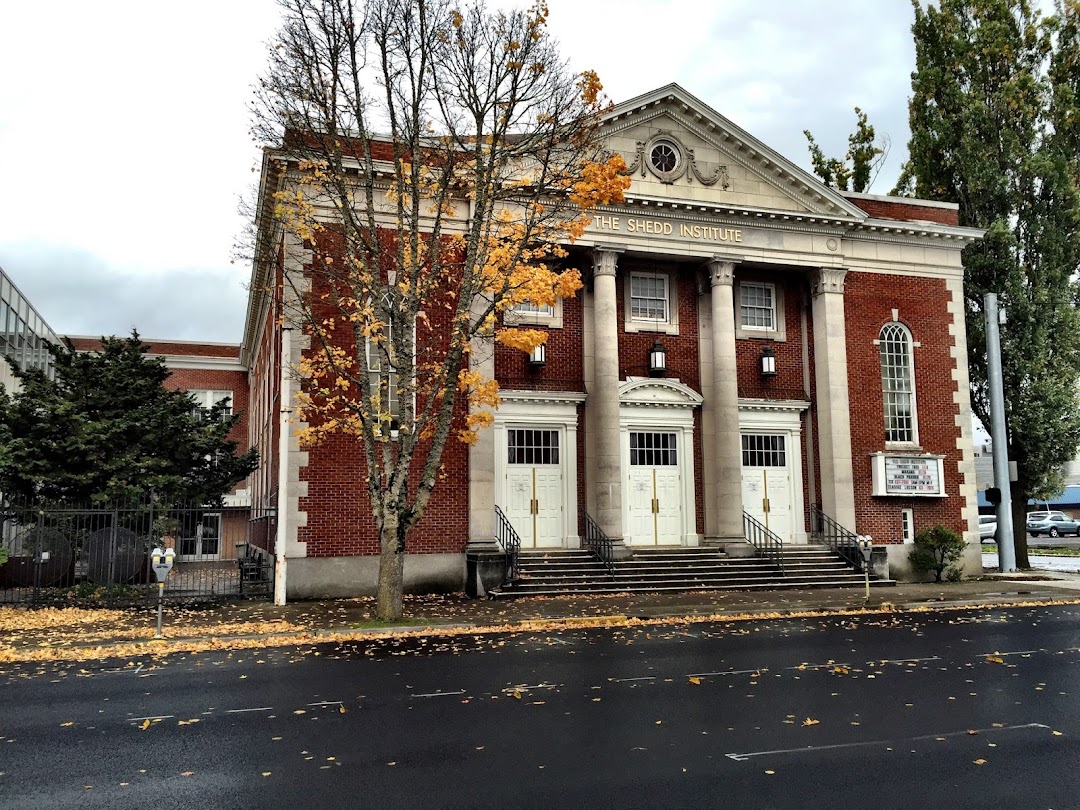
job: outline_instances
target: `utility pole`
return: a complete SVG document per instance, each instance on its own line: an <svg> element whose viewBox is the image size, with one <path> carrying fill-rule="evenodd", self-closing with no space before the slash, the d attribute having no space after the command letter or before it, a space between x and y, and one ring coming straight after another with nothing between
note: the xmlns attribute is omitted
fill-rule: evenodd
<svg viewBox="0 0 1080 810"><path fill-rule="evenodd" d="M986 293L983 298L988 368L988 380L994 478L994 486L1000 490L1000 501L997 507L997 530L999 569L1002 573L1016 571L1009 468L1003 390L1003 380L1000 349L1000 325L1005 319L1005 311L999 311L997 293Z"/></svg>

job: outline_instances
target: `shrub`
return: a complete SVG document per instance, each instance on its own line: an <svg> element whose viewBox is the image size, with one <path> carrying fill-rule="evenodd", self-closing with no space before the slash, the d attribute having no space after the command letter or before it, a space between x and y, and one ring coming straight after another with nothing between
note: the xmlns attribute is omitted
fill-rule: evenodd
<svg viewBox="0 0 1080 810"><path fill-rule="evenodd" d="M942 582L943 573L947 581L959 581L962 575L961 569L955 564L961 559L965 544L961 535L946 526L939 524L934 527L917 532L912 549L909 554L909 559L913 569L919 572L934 572L936 582Z"/></svg>

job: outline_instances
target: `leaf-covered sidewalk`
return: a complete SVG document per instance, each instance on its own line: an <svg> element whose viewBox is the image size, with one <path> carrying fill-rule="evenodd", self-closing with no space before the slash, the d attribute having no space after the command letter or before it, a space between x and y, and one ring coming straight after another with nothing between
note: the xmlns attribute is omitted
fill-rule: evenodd
<svg viewBox="0 0 1080 810"><path fill-rule="evenodd" d="M1080 601L1080 581L1042 577L1040 581L1018 578L988 578L955 584L905 584L872 590L869 605L861 588L758 592L706 591L680 593L528 598L502 601L469 599L459 595L406 597L404 621L389 626L374 621L374 600L368 598L296 603L280 607L264 602L232 602L199 607L167 607L165 613L165 641L153 641L156 614L148 609L0 608L0 663L20 661L83 661L122 656L292 645L388 635L425 635L502 632L555 627L653 623L683 620L740 620L790 615L874 611L903 611L1055 601Z"/></svg>

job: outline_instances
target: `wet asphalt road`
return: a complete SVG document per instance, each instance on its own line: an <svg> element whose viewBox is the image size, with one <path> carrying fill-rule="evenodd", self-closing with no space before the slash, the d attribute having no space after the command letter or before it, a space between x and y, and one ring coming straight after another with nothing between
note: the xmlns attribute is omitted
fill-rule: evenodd
<svg viewBox="0 0 1080 810"><path fill-rule="evenodd" d="M1080 800L1080 606L1006 610L590 630L177 656L160 665L144 659L78 666L0 665L0 808L640 807L1076 808Z"/></svg>

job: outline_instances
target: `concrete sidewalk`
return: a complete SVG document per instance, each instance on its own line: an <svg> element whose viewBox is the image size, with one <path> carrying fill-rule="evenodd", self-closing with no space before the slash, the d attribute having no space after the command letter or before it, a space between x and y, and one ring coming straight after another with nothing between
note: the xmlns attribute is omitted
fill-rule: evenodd
<svg viewBox="0 0 1080 810"><path fill-rule="evenodd" d="M469 599L461 595L405 597L405 620L391 625L375 622L373 598L294 603L279 608L266 602L230 602L198 607L165 609L165 642L152 642L155 615L146 609L114 610L47 609L34 611L15 608L0 609L0 661L90 660L112 656L228 648L307 644L337 639L423 633L499 632L565 625L611 625L640 620L749 619L808 613L849 613L868 609L900 612L927 609L989 607L1020 603L1080 601L1080 576L1033 571L1014 575L992 575L960 583L908 584L873 589L868 603L861 588L764 591L712 591L567 597L535 597L501 601Z"/></svg>

